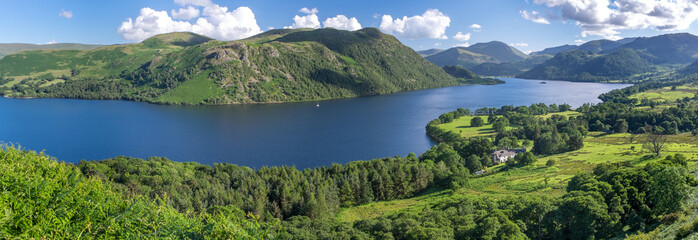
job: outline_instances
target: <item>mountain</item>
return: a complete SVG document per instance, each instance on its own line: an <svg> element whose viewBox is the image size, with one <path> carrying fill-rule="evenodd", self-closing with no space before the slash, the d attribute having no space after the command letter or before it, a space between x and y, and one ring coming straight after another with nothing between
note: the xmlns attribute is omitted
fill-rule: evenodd
<svg viewBox="0 0 698 240"><path fill-rule="evenodd" d="M568 80L576 81L644 80L653 75L674 71L682 65L694 63L698 58L698 36L686 33L678 33L676 34L668 34L651 37L628 38L617 41L603 40L590 41L574 49L559 53L553 58L527 72L517 75L523 78ZM678 72L688 73L692 72L693 66L690 66Z"/></svg>
<svg viewBox="0 0 698 240"><path fill-rule="evenodd" d="M623 45L624 44L616 41L609 40L603 39L601 40L596 40L587 42L573 49L574 50L585 51L589 51L594 53L598 53L610 50L615 49Z"/></svg>
<svg viewBox="0 0 698 240"><path fill-rule="evenodd" d="M578 50L562 52L544 63L526 72L516 76L520 78L531 79L560 80L581 81L601 81L624 80L634 75L643 73L654 70L653 66L650 62L653 60L653 56L646 54L642 52L626 48L622 48L608 54L596 54L592 52Z"/></svg>
<svg viewBox="0 0 698 240"><path fill-rule="evenodd" d="M484 62L499 62L499 61L490 56L485 55L476 53L469 51L464 47L454 47L456 48L451 48L439 53L425 57L425 59L439 66L457 65L468 68Z"/></svg>
<svg viewBox="0 0 698 240"><path fill-rule="evenodd" d="M433 55L445 51L442 49L437 49L433 48L435 49L431 49L418 51L416 52L420 54L420 55L424 57Z"/></svg>
<svg viewBox="0 0 698 240"><path fill-rule="evenodd" d="M687 33L679 33L675 34L668 34L652 37L644 37L638 38L633 41L622 46L623 47L643 51L656 57L657 58L655 63L682 64L689 64L695 61L698 54L698 36Z"/></svg>
<svg viewBox="0 0 698 240"><path fill-rule="evenodd" d="M536 52L531 53L530 55L534 56L535 55L546 55L544 54L554 55L561 52L571 50L579 46L575 45L563 45L561 46L546 48L544 50Z"/></svg>
<svg viewBox="0 0 698 240"><path fill-rule="evenodd" d="M51 49L79 50L86 50L98 48L104 45L94 45L71 43L65 43L47 44L41 45L35 44L13 43L0 43L0 58L10 54L28 50Z"/></svg>
<svg viewBox="0 0 698 240"><path fill-rule="evenodd" d="M478 43L471 46L467 48L469 51L493 57L495 59L500 62L513 62L522 60L527 58L529 56L522 52L517 49L502 42L496 41L493 41L485 43Z"/></svg>
<svg viewBox="0 0 698 240"><path fill-rule="evenodd" d="M626 44L634 41L638 38L637 37L633 37L631 38L626 38L615 41L622 44Z"/></svg>
<svg viewBox="0 0 698 240"><path fill-rule="evenodd" d="M441 69L427 61L412 49L402 44L393 36L384 34L373 27L351 32L331 29L291 29L273 30L243 40L224 42L191 33L174 33L155 36L137 44L108 46L86 51L68 50L45 50L27 51L7 56L0 60L0 76L6 76L5 85L0 85L0 92L7 97L47 97L101 99L120 99L175 104L220 104L313 101L327 99L391 93L400 91L449 86L466 83L449 75Z"/></svg>
<svg viewBox="0 0 698 240"><path fill-rule="evenodd" d="M456 65L468 68L479 64L488 62L493 63L513 62L522 60L527 58L528 56L520 51L504 43L496 41L485 43L480 43L467 47L455 47L426 57L427 60L439 66Z"/></svg>

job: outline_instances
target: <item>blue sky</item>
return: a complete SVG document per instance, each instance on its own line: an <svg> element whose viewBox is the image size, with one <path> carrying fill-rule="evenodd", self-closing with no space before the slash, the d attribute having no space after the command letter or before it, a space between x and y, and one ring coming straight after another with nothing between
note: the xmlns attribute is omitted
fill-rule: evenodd
<svg viewBox="0 0 698 240"><path fill-rule="evenodd" d="M111 1L64 0L50 1L25 0L5 2L0 10L0 20L4 23L0 29L0 42L46 43L51 42L69 42L105 44L136 42L155 33L186 29L224 40L236 39L273 28L313 26L320 27L336 24L337 28L377 27L384 31L395 35L405 44L418 50L432 48L449 48L454 46L496 40L511 44L523 51L536 51L548 47L603 38L616 38L639 36L651 36L674 32L698 33L695 21L698 16L698 6L686 0L614 0L463 0L397 1L387 0L321 1L281 1L259 0L241 1L219 0L129 0ZM330 22L324 22L329 18L335 18ZM480 28L471 28L476 23ZM176 16L173 10L182 14ZM142 23L137 19L143 16Z"/></svg>

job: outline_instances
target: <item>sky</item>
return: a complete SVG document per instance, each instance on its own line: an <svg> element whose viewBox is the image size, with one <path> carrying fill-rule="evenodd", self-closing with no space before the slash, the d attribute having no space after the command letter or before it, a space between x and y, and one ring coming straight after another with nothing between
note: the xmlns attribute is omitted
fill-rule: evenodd
<svg viewBox="0 0 698 240"><path fill-rule="evenodd" d="M251 36L271 29L294 28L318 28L329 27L353 31L365 27L375 27L386 33L395 35L405 44L417 50L436 48L444 49L495 40L504 42L524 52L538 51L545 48L567 44L577 44L602 38L615 40L627 37L650 36L679 32L687 32L698 35L698 4L691 0L430 0L364 0L342 1L298 0L133 0L24 0L20 1L5 1L0 9L0 43L34 43L38 44L61 43L112 44L138 42L156 34L178 31L191 31L222 40L235 40Z"/></svg>

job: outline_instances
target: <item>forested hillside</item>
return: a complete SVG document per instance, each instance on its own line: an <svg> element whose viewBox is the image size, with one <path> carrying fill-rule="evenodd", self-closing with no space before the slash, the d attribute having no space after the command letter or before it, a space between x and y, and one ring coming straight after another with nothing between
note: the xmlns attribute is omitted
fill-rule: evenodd
<svg viewBox="0 0 698 240"><path fill-rule="evenodd" d="M632 80L634 76L654 72L656 68L650 63L654 58L653 56L627 48L622 48L608 54L598 55L588 51L569 51L560 53L551 59L537 66L526 72L517 75L517 77L529 79L547 79L558 80L581 81L599 82L619 80L624 81Z"/></svg>
<svg viewBox="0 0 698 240"><path fill-rule="evenodd" d="M467 84L452 77L391 36L372 28L352 32L330 29L273 30L247 39L229 42L215 41L203 36L189 33L175 33L156 36L137 44L111 46L85 51L30 51L8 56L0 60L0 72L6 80L0 89L3 95L11 97L47 97L101 99L121 99L162 103L185 104L217 104L287 102L318 100L390 93L409 90Z"/></svg>

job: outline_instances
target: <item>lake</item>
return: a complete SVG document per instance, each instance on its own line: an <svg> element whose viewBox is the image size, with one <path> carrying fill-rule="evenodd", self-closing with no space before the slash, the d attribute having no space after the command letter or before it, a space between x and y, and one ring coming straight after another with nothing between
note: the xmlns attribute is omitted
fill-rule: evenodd
<svg viewBox="0 0 698 240"><path fill-rule="evenodd" d="M425 133L426 123L442 114L461 107L474 110L483 107L499 107L503 105L529 105L535 103L558 104L567 103L575 107L588 103L598 103L597 95L629 85L624 84L582 83L552 81L542 84L537 80L502 78L507 84L490 86L480 85L451 87L405 92L387 95L323 101L316 107L316 102L302 103L239 105L223 106L171 106L122 101L51 99L16 99L0 98L0 141L19 144L24 149L42 151L60 160L77 163L82 159L99 160L122 155L143 158L159 156L182 162L194 161L205 164L224 162L257 168L264 166L295 165L298 169L399 155L404 156L411 152L419 154L430 148L434 143Z"/></svg>

